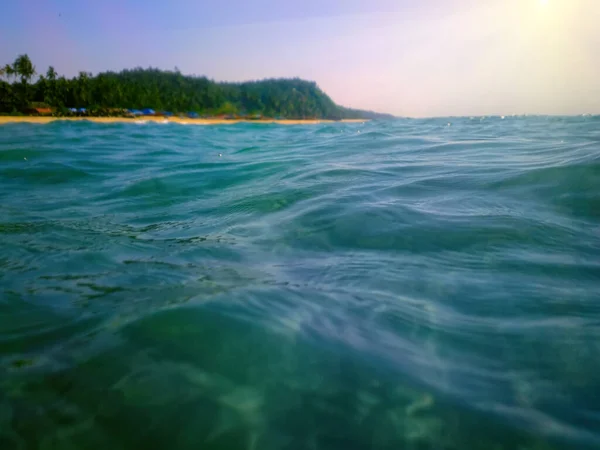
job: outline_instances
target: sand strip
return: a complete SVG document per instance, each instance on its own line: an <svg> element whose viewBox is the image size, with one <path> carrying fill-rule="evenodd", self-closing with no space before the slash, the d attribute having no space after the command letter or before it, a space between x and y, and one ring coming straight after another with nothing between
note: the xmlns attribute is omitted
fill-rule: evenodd
<svg viewBox="0 0 600 450"><path fill-rule="evenodd" d="M338 121L320 119L316 120L309 119L303 120L275 120L271 119L249 120L229 120L213 118L204 118L198 119L174 117L170 117L142 116L134 118L112 117L57 117L23 116L0 116L0 124L13 123L33 123L44 124L59 120L66 121L89 121L97 123L136 123L145 122L168 123L194 124L199 125L220 125L225 124L248 123L291 125L300 125L343 122L341 123L363 123L367 121L366 119L349 119Z"/></svg>

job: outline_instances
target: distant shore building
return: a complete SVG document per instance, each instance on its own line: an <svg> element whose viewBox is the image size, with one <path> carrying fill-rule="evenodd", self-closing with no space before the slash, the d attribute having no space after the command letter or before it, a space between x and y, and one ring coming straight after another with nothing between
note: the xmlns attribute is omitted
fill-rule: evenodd
<svg viewBox="0 0 600 450"><path fill-rule="evenodd" d="M51 115L54 111L54 109L49 107L30 107L32 108L27 108L25 111L26 114L41 115Z"/></svg>

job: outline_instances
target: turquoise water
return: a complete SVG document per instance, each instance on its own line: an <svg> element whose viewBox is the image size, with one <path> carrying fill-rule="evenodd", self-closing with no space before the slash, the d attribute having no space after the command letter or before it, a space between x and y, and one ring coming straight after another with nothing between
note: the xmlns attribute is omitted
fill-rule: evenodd
<svg viewBox="0 0 600 450"><path fill-rule="evenodd" d="M527 450L599 448L600 444L600 117L488 117L293 126L250 124L204 126L54 122L46 125L10 124L0 128L0 449L12 449L446 449Z"/></svg>

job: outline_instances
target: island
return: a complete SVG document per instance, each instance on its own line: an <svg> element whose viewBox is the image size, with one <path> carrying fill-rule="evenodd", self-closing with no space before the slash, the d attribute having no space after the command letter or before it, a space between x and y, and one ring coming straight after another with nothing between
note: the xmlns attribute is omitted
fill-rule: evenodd
<svg viewBox="0 0 600 450"><path fill-rule="evenodd" d="M75 120L90 120L104 122L135 119L139 120L209 123L226 123L244 121L290 124L303 123L318 123L326 121L362 121L376 119L393 118L391 115L342 107L338 105L313 82L296 78L288 79L284 78L242 82L216 82L204 76L184 75L177 69L171 71L152 68L138 68L116 72L103 72L96 75L82 71L76 77L68 78L58 75L52 66L32 81L39 74L27 54L17 56L14 62L0 67L0 123L13 121L28 122L43 122L60 119Z"/></svg>

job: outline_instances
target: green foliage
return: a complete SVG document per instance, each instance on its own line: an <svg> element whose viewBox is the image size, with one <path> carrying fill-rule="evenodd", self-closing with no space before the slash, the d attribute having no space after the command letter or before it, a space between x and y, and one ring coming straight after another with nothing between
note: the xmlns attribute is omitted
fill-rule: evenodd
<svg viewBox="0 0 600 450"><path fill-rule="evenodd" d="M18 100L15 95L12 85L4 81L0 81L0 109L3 113L7 113L12 112L15 110Z"/></svg>
<svg viewBox="0 0 600 450"><path fill-rule="evenodd" d="M45 75L40 76L33 86L27 85L36 72L28 56L20 55L12 65L4 66L0 75L8 79L19 77L20 85L0 81L0 111L7 112L23 108L33 101L43 102L55 108L55 115L68 114L66 107L85 108L98 114L105 115L122 108L136 109L151 108L157 111L186 112L190 111L211 115L231 115L275 117L294 119L324 118L333 119L374 117L371 113L343 108L336 105L315 83L299 79L271 79L238 83L218 83L201 76L184 76L178 71L163 71L155 68L126 70L119 72L105 72L94 76L90 73L80 72L78 76L71 79L59 77L53 67L49 67Z"/></svg>
<svg viewBox="0 0 600 450"><path fill-rule="evenodd" d="M231 115L238 114L239 112L237 107L231 103L232 102L226 101L221 107L217 109L216 114L219 115Z"/></svg>
<svg viewBox="0 0 600 450"><path fill-rule="evenodd" d="M28 55L24 54L25 55L19 55L14 62L12 67L15 74L19 76L22 84L27 84L36 73L35 67L32 63Z"/></svg>
<svg viewBox="0 0 600 450"><path fill-rule="evenodd" d="M9 80L15 76L15 72L13 66L8 64L6 64L6 65L0 68L0 77L3 77L7 79L8 82Z"/></svg>
<svg viewBox="0 0 600 450"><path fill-rule="evenodd" d="M16 77L20 77L20 85L13 84L8 87L4 86L0 92L0 108L4 111L9 112L26 107L30 96L29 87L28 83L36 73L35 68L27 55L19 55L12 64L7 64L0 70L0 75L4 77L9 81Z"/></svg>

